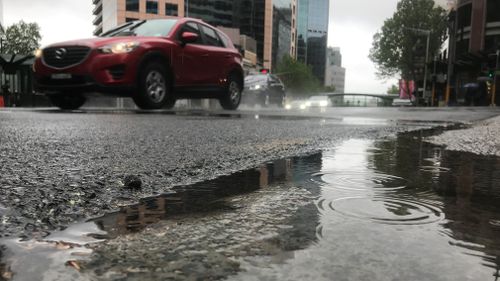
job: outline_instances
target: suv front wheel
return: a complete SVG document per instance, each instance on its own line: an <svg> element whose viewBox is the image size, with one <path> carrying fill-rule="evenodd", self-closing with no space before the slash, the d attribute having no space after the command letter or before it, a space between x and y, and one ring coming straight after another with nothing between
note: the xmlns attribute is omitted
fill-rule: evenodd
<svg viewBox="0 0 500 281"><path fill-rule="evenodd" d="M236 75L231 75L228 80L228 83L226 87L226 90L223 97L220 99L220 103L224 110L236 110L238 107L241 101L242 95L242 88L243 88L240 81Z"/></svg>
<svg viewBox="0 0 500 281"><path fill-rule="evenodd" d="M139 108L144 109L160 109L164 107L173 107L175 103L175 99L172 97L171 90L171 82L165 68L160 63L150 63L142 70L139 76L139 90L137 94L133 96L134 101Z"/></svg>

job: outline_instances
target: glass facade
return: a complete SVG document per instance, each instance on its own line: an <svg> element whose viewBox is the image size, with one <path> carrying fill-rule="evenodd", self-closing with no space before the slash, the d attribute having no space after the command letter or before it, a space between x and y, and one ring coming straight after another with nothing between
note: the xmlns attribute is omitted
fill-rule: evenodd
<svg viewBox="0 0 500 281"><path fill-rule="evenodd" d="M158 2L156 1L146 1L146 13L151 14L158 14Z"/></svg>
<svg viewBox="0 0 500 281"><path fill-rule="evenodd" d="M327 40L329 17L329 0L299 0L298 3L297 26L297 59L311 66L314 74L320 81L322 83L324 83L325 75L326 57L327 51Z"/></svg>
<svg viewBox="0 0 500 281"><path fill-rule="evenodd" d="M139 0L126 0L126 11L137 12L139 12Z"/></svg>
<svg viewBox="0 0 500 281"><path fill-rule="evenodd" d="M292 0L273 0L273 22L272 45L272 69L275 69L284 56L290 55L292 43L292 18L293 20L292 11Z"/></svg>
<svg viewBox="0 0 500 281"><path fill-rule="evenodd" d="M170 16L178 16L178 5L176 4L166 3L165 6L165 15Z"/></svg>
<svg viewBox="0 0 500 281"><path fill-rule="evenodd" d="M264 53L264 42L265 0L190 0L188 5L185 6L186 14L194 18L199 18L212 25L239 29L242 35L246 35L256 40L257 44L257 55L258 59L262 64Z"/></svg>

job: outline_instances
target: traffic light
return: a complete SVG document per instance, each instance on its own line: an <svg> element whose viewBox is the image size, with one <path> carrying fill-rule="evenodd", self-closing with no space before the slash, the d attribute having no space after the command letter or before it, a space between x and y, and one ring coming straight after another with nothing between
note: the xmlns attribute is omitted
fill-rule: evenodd
<svg viewBox="0 0 500 281"><path fill-rule="evenodd" d="M488 77L492 79L494 78L495 74L495 70L489 70L488 73Z"/></svg>

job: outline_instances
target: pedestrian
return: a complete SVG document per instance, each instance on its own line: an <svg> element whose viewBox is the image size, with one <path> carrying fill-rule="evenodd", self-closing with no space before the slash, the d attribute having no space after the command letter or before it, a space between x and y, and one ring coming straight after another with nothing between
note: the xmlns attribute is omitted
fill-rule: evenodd
<svg viewBox="0 0 500 281"><path fill-rule="evenodd" d="M10 85L8 81L6 81L4 85L2 87L2 97L3 95L4 104L6 107L10 107L11 103L10 96Z"/></svg>

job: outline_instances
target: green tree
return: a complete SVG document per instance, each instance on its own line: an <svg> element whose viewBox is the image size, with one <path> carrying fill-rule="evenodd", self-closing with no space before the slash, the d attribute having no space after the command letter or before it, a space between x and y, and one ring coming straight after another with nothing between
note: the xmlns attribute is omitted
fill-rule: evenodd
<svg viewBox="0 0 500 281"><path fill-rule="evenodd" d="M387 94L392 95L399 95L399 87L395 85L393 85L387 90Z"/></svg>
<svg viewBox="0 0 500 281"><path fill-rule="evenodd" d="M416 70L423 67L425 58L425 54L427 35L414 29L426 30L430 31L430 41L429 56L430 58L438 52L445 39L447 24L447 13L443 8L435 6L434 0L402 0L397 4L397 9L392 18L387 19L379 32L374 35L372 48L369 57L376 65L379 78L386 78L395 77L398 73L403 79L415 80L416 76Z"/></svg>
<svg viewBox="0 0 500 281"><path fill-rule="evenodd" d="M36 23L27 23L22 20L16 24L9 26L6 30L5 35L6 39L3 52L7 54L15 54L28 55L33 53L36 49L40 47L40 43L41 38L39 25Z"/></svg>
<svg viewBox="0 0 500 281"><path fill-rule="evenodd" d="M324 92L331 93L335 92L336 88L334 85L332 86L327 86L323 87L322 91Z"/></svg>
<svg viewBox="0 0 500 281"><path fill-rule="evenodd" d="M288 91L292 95L305 97L310 96L317 92L321 90L321 85L319 81L313 74L311 67L296 60L289 56L284 56L280 63L279 63L275 72L280 77Z"/></svg>

